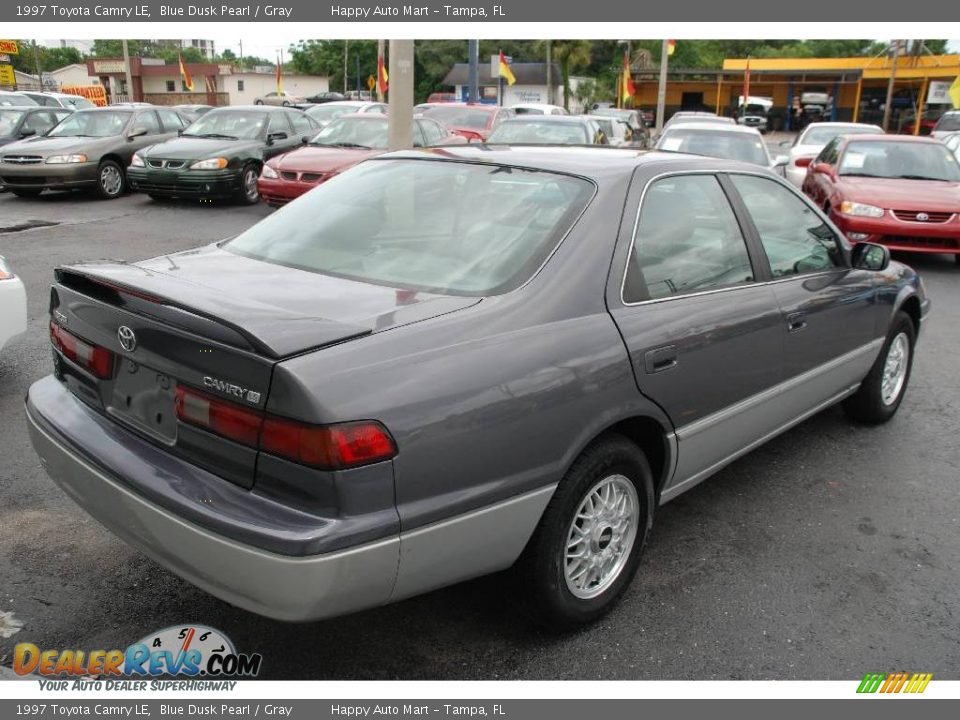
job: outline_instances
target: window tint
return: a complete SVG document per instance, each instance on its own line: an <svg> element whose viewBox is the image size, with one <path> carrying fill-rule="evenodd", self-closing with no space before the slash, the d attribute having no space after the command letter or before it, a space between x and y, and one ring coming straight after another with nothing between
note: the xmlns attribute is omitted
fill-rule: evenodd
<svg viewBox="0 0 960 720"><path fill-rule="evenodd" d="M181 128L185 127L185 124L179 115L175 111L164 108L158 108L156 112L158 113L162 123L166 132L174 132Z"/></svg>
<svg viewBox="0 0 960 720"><path fill-rule="evenodd" d="M161 133L159 122L154 111L145 112L139 113L135 119L133 127L143 127L147 129L147 134L157 134Z"/></svg>
<svg viewBox="0 0 960 720"><path fill-rule="evenodd" d="M753 220L770 263L772 275L776 278L831 269L842 266L844 262L837 236L812 208L792 192L775 181L759 177L732 175L731 179L741 196Z"/></svg>
<svg viewBox="0 0 960 720"><path fill-rule="evenodd" d="M287 133L288 135L291 133L291 129L283 113L272 113L269 118L267 130L268 135L274 133Z"/></svg>
<svg viewBox="0 0 960 720"><path fill-rule="evenodd" d="M754 275L742 233L727 199L716 178L711 175L691 175L673 177L657 181L649 187L644 197L623 299L629 303L645 299L642 289L644 283L648 297L653 299L738 285L754 281Z"/></svg>

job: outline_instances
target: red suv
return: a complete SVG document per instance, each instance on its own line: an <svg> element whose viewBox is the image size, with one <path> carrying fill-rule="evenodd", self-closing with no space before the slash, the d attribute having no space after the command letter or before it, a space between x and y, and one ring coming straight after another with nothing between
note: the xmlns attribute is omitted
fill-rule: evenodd
<svg viewBox="0 0 960 720"><path fill-rule="evenodd" d="M953 254L960 264L960 164L947 147L931 138L878 135L837 136L811 164L803 184L803 191L821 206L852 242L880 243L896 250Z"/></svg>

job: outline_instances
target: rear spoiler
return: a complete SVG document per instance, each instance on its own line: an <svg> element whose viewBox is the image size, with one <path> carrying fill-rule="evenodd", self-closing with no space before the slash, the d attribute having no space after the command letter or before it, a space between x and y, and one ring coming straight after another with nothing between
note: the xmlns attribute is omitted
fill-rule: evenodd
<svg viewBox="0 0 960 720"><path fill-rule="evenodd" d="M153 318L200 336L275 359L287 357L372 333L370 328L337 322L287 310L238 296L228 295L177 277L123 262L97 262L55 268L56 282L64 287L110 305Z"/></svg>

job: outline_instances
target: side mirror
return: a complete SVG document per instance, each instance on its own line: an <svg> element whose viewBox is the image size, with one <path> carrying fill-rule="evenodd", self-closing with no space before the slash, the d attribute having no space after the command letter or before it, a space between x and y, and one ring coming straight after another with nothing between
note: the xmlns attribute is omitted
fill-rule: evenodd
<svg viewBox="0 0 960 720"><path fill-rule="evenodd" d="M20 138L24 138L36 135L37 131L34 129L23 129L20 133Z"/></svg>
<svg viewBox="0 0 960 720"><path fill-rule="evenodd" d="M884 270L889 266L891 259L890 252L888 248L882 245L871 243L859 243L853 246L851 257L851 264L853 268L880 272Z"/></svg>
<svg viewBox="0 0 960 720"><path fill-rule="evenodd" d="M285 132L275 132L267 135L266 141L267 145L273 145L276 141L288 139L288 134Z"/></svg>
<svg viewBox="0 0 960 720"><path fill-rule="evenodd" d="M782 147L787 148L791 147L792 143L790 140L784 140L779 142L779 146Z"/></svg>
<svg viewBox="0 0 960 720"><path fill-rule="evenodd" d="M774 158L773 163L773 167L781 167L786 166L789 162L789 157L786 155L778 155Z"/></svg>
<svg viewBox="0 0 960 720"><path fill-rule="evenodd" d="M146 127L139 126L132 128L130 132L127 137L130 139L147 135L148 131Z"/></svg>

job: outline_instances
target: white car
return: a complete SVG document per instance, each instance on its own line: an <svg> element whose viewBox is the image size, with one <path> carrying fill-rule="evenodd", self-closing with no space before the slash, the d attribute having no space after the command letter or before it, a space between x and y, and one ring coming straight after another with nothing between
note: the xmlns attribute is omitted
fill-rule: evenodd
<svg viewBox="0 0 960 720"><path fill-rule="evenodd" d="M569 113L562 107L550 104L534 103L520 103L510 107L518 115L528 114L535 115L568 115Z"/></svg>
<svg viewBox="0 0 960 720"><path fill-rule="evenodd" d="M950 110L942 114L931 132L932 136L938 139L942 139L949 134L960 130L960 110Z"/></svg>
<svg viewBox="0 0 960 720"><path fill-rule="evenodd" d="M657 141L655 149L664 151L685 153L741 161L773 169L782 167L788 160L784 154L772 159L760 131L755 128L732 124L709 122L685 122L665 128Z"/></svg>
<svg viewBox="0 0 960 720"><path fill-rule="evenodd" d="M26 297L25 289L20 279L15 276L4 258L0 255L0 352L11 339L25 332L27 320Z"/></svg>
<svg viewBox="0 0 960 720"><path fill-rule="evenodd" d="M22 93L36 102L39 106L62 108L73 110L96 108L95 104L85 97L64 93L23 91Z"/></svg>
<svg viewBox="0 0 960 720"><path fill-rule="evenodd" d="M792 143L788 140L780 143L782 147L789 148L788 161L784 169L784 177L798 188L802 186L809 164L829 142L839 135L860 134L883 134L883 129L877 125L843 122L816 122L808 125L801 131Z"/></svg>
<svg viewBox="0 0 960 720"><path fill-rule="evenodd" d="M382 102L352 101L336 101L319 104L308 107L304 112L323 127L344 114L386 114L388 110L388 105Z"/></svg>
<svg viewBox="0 0 960 720"><path fill-rule="evenodd" d="M943 143L952 151L960 162L960 131L956 132L950 133L940 138Z"/></svg>

